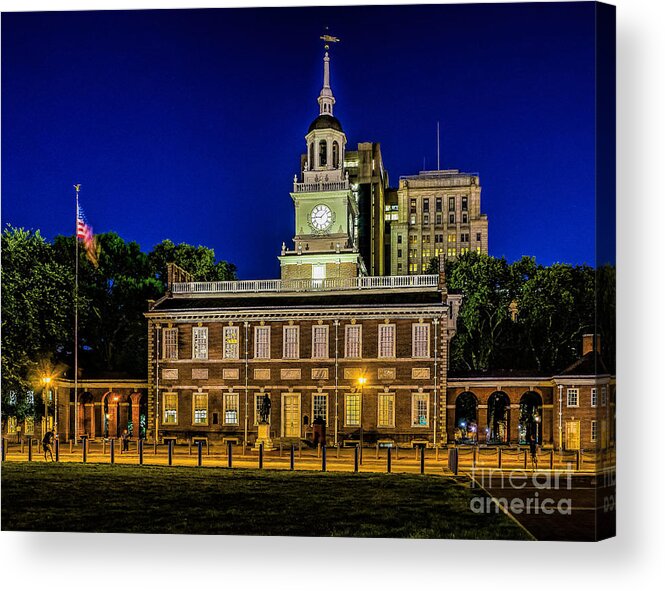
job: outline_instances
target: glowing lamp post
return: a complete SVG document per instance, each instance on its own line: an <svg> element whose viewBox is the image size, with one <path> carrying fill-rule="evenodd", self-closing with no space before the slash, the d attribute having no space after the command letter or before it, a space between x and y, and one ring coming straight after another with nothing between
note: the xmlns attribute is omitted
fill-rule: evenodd
<svg viewBox="0 0 665 591"><path fill-rule="evenodd" d="M42 381L44 385L43 389L44 409L44 420L45 422L44 425L46 431L48 428L48 419L49 415L48 410L48 388L52 380L53 379L47 376L42 378Z"/></svg>

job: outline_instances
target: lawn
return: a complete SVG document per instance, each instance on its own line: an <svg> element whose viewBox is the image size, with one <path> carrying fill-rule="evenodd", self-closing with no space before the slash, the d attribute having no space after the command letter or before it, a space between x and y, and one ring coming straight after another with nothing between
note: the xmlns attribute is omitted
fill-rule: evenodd
<svg viewBox="0 0 665 591"><path fill-rule="evenodd" d="M499 539L529 539L528 534L503 514L474 514L469 508L470 498L479 494L478 489L470 490L467 479L438 476L236 470L216 468L131 466L92 464L7 463L2 464L2 530L257 535Z"/></svg>

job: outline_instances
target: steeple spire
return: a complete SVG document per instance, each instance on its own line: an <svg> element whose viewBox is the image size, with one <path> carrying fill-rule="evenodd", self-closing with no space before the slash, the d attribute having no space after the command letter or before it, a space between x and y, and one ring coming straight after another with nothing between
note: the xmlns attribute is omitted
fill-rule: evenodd
<svg viewBox="0 0 665 591"><path fill-rule="evenodd" d="M330 59L328 51L329 47L328 43L332 43L339 42L339 39L326 33L320 37L324 42L324 49L325 51L323 61L324 70L323 85L318 100L317 98L320 108L320 115L328 115L333 116L333 105L336 103L330 85Z"/></svg>

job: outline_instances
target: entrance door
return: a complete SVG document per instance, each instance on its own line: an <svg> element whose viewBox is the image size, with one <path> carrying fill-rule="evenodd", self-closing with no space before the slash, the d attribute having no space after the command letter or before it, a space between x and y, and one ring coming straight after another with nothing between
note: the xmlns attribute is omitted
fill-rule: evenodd
<svg viewBox="0 0 665 591"><path fill-rule="evenodd" d="M300 394L283 394L283 429L284 437L289 438L300 438Z"/></svg>
<svg viewBox="0 0 665 591"><path fill-rule="evenodd" d="M566 450L580 450L580 421L566 421Z"/></svg>

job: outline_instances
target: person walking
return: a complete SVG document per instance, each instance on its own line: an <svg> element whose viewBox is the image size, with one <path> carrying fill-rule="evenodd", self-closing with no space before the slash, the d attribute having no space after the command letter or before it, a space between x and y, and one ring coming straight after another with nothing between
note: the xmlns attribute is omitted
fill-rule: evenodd
<svg viewBox="0 0 665 591"><path fill-rule="evenodd" d="M122 434L121 436L122 442L122 451L124 452L129 451L129 437L130 437L129 433L127 429L125 429Z"/></svg>
<svg viewBox="0 0 665 591"><path fill-rule="evenodd" d="M45 461L47 461L47 453L49 454L52 462L54 461L53 452L53 444L55 436L53 431L49 430L45 435L42 441L43 448Z"/></svg>
<svg viewBox="0 0 665 591"><path fill-rule="evenodd" d="M532 434L529 440L529 444L531 459L532 469L537 469L537 444L536 439L534 434Z"/></svg>

